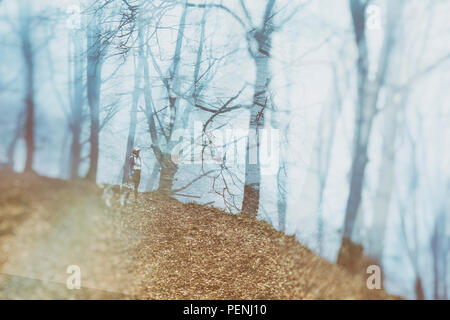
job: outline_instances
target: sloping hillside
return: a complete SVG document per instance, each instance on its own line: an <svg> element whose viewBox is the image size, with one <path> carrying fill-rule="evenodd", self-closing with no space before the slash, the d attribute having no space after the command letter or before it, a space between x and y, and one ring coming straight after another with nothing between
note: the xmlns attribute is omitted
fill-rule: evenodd
<svg viewBox="0 0 450 320"><path fill-rule="evenodd" d="M378 299L390 298L382 291L368 291L365 286L365 279L353 276L337 266L325 261L300 244L293 238L278 232L266 223L240 215L230 215L220 210L193 204L186 204L151 193L142 195L140 203L123 209L105 207L97 187L82 181L68 182L32 176L2 173L0 188L0 298L29 298L46 299L50 298L145 299ZM68 290L65 285L68 275L66 271L68 265L77 265L81 268L82 290Z"/></svg>

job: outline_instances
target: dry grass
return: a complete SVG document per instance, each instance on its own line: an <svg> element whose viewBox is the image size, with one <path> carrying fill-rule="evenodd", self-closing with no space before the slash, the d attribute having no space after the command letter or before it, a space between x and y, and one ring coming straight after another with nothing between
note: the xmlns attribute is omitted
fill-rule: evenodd
<svg viewBox="0 0 450 320"><path fill-rule="evenodd" d="M106 209L102 202L97 187L84 182L67 182L31 176L2 173L0 188L0 273L14 274L17 279L0 275L0 298L75 298L197 299L380 299L391 298L382 291L368 291L365 286L365 278L351 275L339 267L320 258L291 237L277 231L267 223L240 215L230 215L220 210L193 204L184 204L154 193L142 195L140 204L123 209ZM65 269L68 264L79 264L82 268L84 290L75 294L64 287Z"/></svg>
<svg viewBox="0 0 450 320"><path fill-rule="evenodd" d="M294 238L277 231L267 223L241 215L230 215L215 208L208 208L195 204L183 204L173 199L168 199L155 194L146 194L144 204L126 209L128 225L144 237L137 248L135 254L141 268L136 269L136 273L141 274L147 271L148 275L141 287L140 297L154 299L385 299L390 297L382 291L371 291L366 289L365 279L351 275L339 267L325 261L297 242Z"/></svg>

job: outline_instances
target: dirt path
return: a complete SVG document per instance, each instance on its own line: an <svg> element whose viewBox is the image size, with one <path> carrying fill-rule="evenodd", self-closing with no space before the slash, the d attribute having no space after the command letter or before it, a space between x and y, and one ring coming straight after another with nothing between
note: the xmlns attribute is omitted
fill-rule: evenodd
<svg viewBox="0 0 450 320"><path fill-rule="evenodd" d="M127 236L122 231L118 212L105 210L105 206L99 201L98 192L88 185L82 183L72 186L64 182L48 181L40 182L28 179L24 181L25 193L34 193L36 198L19 201L8 201L2 212L18 210L15 206L26 206L28 212L21 213L27 217L14 228L13 232L0 238L0 251L3 262L0 270L0 298L51 299L92 298L101 299L128 298L132 297L137 286L134 279L130 279L128 269L132 263L128 250L132 245ZM72 265L79 266L81 273L81 290L68 290L66 283L69 276L66 269Z"/></svg>
<svg viewBox="0 0 450 320"><path fill-rule="evenodd" d="M219 210L194 204L186 204L154 194L141 195L141 203L122 209L107 209L100 199L97 187L80 182L73 183L40 178L15 175L9 179L15 187L0 185L0 299L167 299L352 299L389 298L383 291L368 291L365 286L365 279L351 276L342 269L321 259L290 237L276 231L266 223L242 216L229 215ZM69 265L80 266L82 290L68 290L66 286L67 275L66 270Z"/></svg>

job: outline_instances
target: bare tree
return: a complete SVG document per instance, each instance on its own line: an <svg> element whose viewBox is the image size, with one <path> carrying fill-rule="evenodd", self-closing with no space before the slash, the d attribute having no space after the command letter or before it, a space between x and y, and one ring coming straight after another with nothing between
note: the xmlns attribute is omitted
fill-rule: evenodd
<svg viewBox="0 0 450 320"><path fill-rule="evenodd" d="M335 65L332 66L333 74L333 91L332 96L333 102L326 108L322 111L317 132L318 138L318 143L316 148L317 156L317 162L318 190L317 204L318 212L318 232L317 236L319 253L321 253L323 248L325 221L323 216L324 208L323 209L325 191L327 184L331 161L332 148L333 148L338 118L342 110L342 90L339 82L338 71Z"/></svg>
<svg viewBox="0 0 450 320"><path fill-rule="evenodd" d="M186 91L188 93L183 92L180 76L181 59L183 48L183 41L186 25L186 19L190 4L184 3L180 19L174 51L173 58L167 70L163 71L149 43L149 39L144 39L145 35L140 26L139 39L139 46L146 49L139 52L144 70L144 89L145 111L151 139L153 152L157 161L153 169L152 177L155 177L158 169L160 170L158 191L168 195L180 191L191 185L192 181L181 188L173 189L174 179L179 167L173 159L173 149L180 141L179 137L173 137L176 130L185 127L193 106L211 112L216 112L198 104L198 98L202 89L200 79L206 75L200 72L205 33L206 13L203 14L201 25L202 30L199 43L194 70L193 82ZM148 63L148 57L152 62L153 68L159 77L167 94L167 105L157 110L152 97L152 89L150 79L150 67ZM183 112L181 103L182 98L188 103ZM199 177L203 177L208 174L204 172ZM165 6L155 9L163 10ZM229 111L222 109L219 113Z"/></svg>
<svg viewBox="0 0 450 320"><path fill-rule="evenodd" d="M440 211L435 219L434 226L430 243L433 267L433 294L435 300L446 300L447 298L448 262L448 257L450 250L450 240L447 234L447 221L445 205Z"/></svg>
<svg viewBox="0 0 450 320"><path fill-rule="evenodd" d="M35 83L34 78L35 74L35 59L34 54L35 54L31 35L33 28L32 24L33 20L31 16L31 1L22 1L20 4L21 19L20 26L20 36L22 52L25 66L25 88L26 92L25 97L25 138L27 153L24 172L33 172L33 164L35 151L36 147L35 142Z"/></svg>
<svg viewBox="0 0 450 320"><path fill-rule="evenodd" d="M395 26L400 13L401 4L397 1L388 2L387 17L383 47L381 50L380 60L376 65L379 67L374 75L369 74L369 55L366 34L366 8L371 1L349 0L356 46L358 54L357 67L357 101L355 123L353 155L350 177L350 189L346 207L342 242L337 261L338 264L345 265L353 260L353 244L351 239L355 223L361 202L366 167L368 162L367 150L369 145L373 121L377 111L378 100L380 90L385 80L386 72L388 69L395 37L391 31L395 30Z"/></svg>
<svg viewBox="0 0 450 320"><path fill-rule="evenodd" d="M101 107L100 101L102 84L114 76L115 72L119 70L121 65L118 65L114 73L102 81L102 71L103 65L107 57L108 50L114 45L118 52L111 54L119 56L122 55L124 59L130 48L129 42L133 34L137 7L129 4L126 0L117 2L110 0L102 4L91 0L86 11L88 14L88 20L86 28L87 46L87 97L90 114L90 137L89 141L90 145L90 163L86 178L92 181L96 181L98 167L99 151L99 139L100 131L104 126L117 112L116 103L106 106ZM102 110L106 110L106 115L101 123L100 118L100 114Z"/></svg>
<svg viewBox="0 0 450 320"><path fill-rule="evenodd" d="M92 181L96 181L98 165L99 151L100 114L101 77L101 73L104 60L106 54L107 44L104 39L100 25L99 10L95 10L93 15L91 16L87 25L87 96L90 113L90 163L86 178Z"/></svg>
<svg viewBox="0 0 450 320"><path fill-rule="evenodd" d="M415 294L417 300L424 300L425 296L423 283L423 279L419 262L421 254L419 246L419 238L420 226L418 219L418 191L423 178L420 173L418 163L418 148L419 140L412 135L412 129L409 124L405 122L403 128L406 139L411 151L410 150L409 174L406 186L406 196L404 200L400 202L400 215L401 229L407 254L415 274L414 285ZM423 125L419 111L415 109L418 122L417 130L421 131ZM412 228L408 229L406 221L410 222ZM406 110L402 109L403 115L406 118Z"/></svg>
<svg viewBox="0 0 450 320"><path fill-rule="evenodd" d="M70 99L70 111L69 126L72 133L72 139L70 155L70 177L73 179L78 178L79 174L79 169L81 161L81 150L82 146L81 141L82 126L83 120L84 92L83 70L84 65L83 60L83 49L81 31L77 30L74 30L71 35L73 47L73 53L69 58L69 73ZM73 71L70 65L70 60L73 60Z"/></svg>
<svg viewBox="0 0 450 320"><path fill-rule="evenodd" d="M409 49L404 45L395 44L395 53L394 64L396 68L389 71L387 75L386 84L384 87L384 106L381 110L382 119L384 124L382 134L383 140L381 152L381 162L378 173L378 184L376 188L373 206L374 210L372 222L369 232L369 255L376 261L381 263L385 242L385 236L392 195L395 183L395 163L398 143L396 143L398 134L399 118L400 111L407 107L411 94L417 82L435 70L442 64L447 61L450 57L446 56L438 59L433 63L423 68L421 63L430 39L430 24L433 19L433 9L430 5L430 11L427 17L426 26L422 43L421 50L418 52L417 59L404 59ZM404 39L407 34L405 28L404 23L397 22L397 26L389 32L394 33L397 38ZM413 72L404 80L401 76L400 69L406 65L406 61L412 65L407 68ZM415 37L414 42L420 41Z"/></svg>
<svg viewBox="0 0 450 320"><path fill-rule="evenodd" d="M176 127L177 115L179 103L179 99L178 95L180 91L179 70L180 66L182 45L188 6L184 5L183 11L181 15L173 59L166 76L161 70L153 54L150 53L154 67L157 71L168 95L168 108L169 118L167 126L163 126L157 111L154 108L151 92L148 61L144 61L144 90L146 109L146 113L148 121L150 134L152 139L152 149L161 168L158 191L167 194L171 193L175 175L178 169L178 165L172 160L172 149L175 144L172 140L172 135ZM156 125L157 120L158 121L163 139L160 139ZM149 46L147 45L148 52L151 52ZM146 60L144 56L142 60Z"/></svg>
<svg viewBox="0 0 450 320"><path fill-rule="evenodd" d="M18 141L23 137L24 129L24 117L25 115L24 110L21 110L18 115L17 117L16 124L14 131L13 137L8 146L7 153L7 164L10 169L14 168L14 155Z"/></svg>
<svg viewBox="0 0 450 320"><path fill-rule="evenodd" d="M130 111L130 122L125 157L123 175L122 179L122 183L125 183L128 177L129 171L129 163L131 154L134 147L137 122L138 104L139 99L141 91L140 85L141 79L141 73L142 67L139 59L138 65L134 60L134 89L132 95L132 105ZM142 50L141 46L138 50Z"/></svg>
<svg viewBox="0 0 450 320"><path fill-rule="evenodd" d="M246 166L245 175L244 194L242 206L242 213L256 217L258 213L260 196L261 171L260 156L260 132L264 125L264 114L265 110L268 106L268 88L271 80L270 63L272 40L272 36L274 29L273 19L275 0L268 0L266 4L262 25L260 27L253 30L248 34L249 40L249 52L255 63L256 67L256 78L254 88L253 104L250 110L249 129L246 151Z"/></svg>
<svg viewBox="0 0 450 320"><path fill-rule="evenodd" d="M260 156L260 136L261 130L264 126L264 114L269 107L269 85L272 77L270 67L272 40L274 31L282 26L293 14L277 25L274 24L275 10L275 0L268 0L265 5L262 21L259 26L255 26L250 13L246 5L244 0L239 2L245 17L241 18L238 14L223 4L187 4L190 6L204 8L216 8L225 11L234 18L236 22L240 24L246 33L248 51L256 66L256 76L252 104L249 108L250 113L246 151L244 194L241 211L245 214L256 217L258 213L260 197L261 169Z"/></svg>

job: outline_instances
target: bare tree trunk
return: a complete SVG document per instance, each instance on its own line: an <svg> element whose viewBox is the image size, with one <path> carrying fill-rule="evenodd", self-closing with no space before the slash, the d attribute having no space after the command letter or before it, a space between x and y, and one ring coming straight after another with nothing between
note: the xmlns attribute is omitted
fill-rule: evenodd
<svg viewBox="0 0 450 320"><path fill-rule="evenodd" d="M323 249L325 221L323 216L324 210L323 206L325 191L327 184L331 160L331 156L334 143L337 121L341 111L342 99L341 93L339 87L339 83L338 74L335 66L333 64L333 88L334 93L332 96L332 102L329 107L323 109L319 121L318 131L317 156L318 193L317 202L317 208L318 212L317 219L317 233L318 250L319 254L322 253Z"/></svg>
<svg viewBox="0 0 450 320"><path fill-rule="evenodd" d="M433 270L433 279L434 299L436 300L446 300L447 276L447 265L449 247L450 243L448 243L449 238L446 234L447 221L445 203L439 211L434 222L434 228L431 237L430 245L431 249Z"/></svg>
<svg viewBox="0 0 450 320"><path fill-rule="evenodd" d="M12 140L11 141L8 146L7 153L7 164L10 169L14 169L14 157L16 146L19 140L23 135L24 123L24 117L25 113L21 110L17 118L16 127L14 131L14 135Z"/></svg>
<svg viewBox="0 0 450 320"><path fill-rule="evenodd" d="M258 213L259 206L261 173L260 162L260 131L264 124L262 108L258 105L254 105L250 112L249 130L247 144L246 148L245 177L244 194L242 206L242 212L248 215L256 217Z"/></svg>
<svg viewBox="0 0 450 320"><path fill-rule="evenodd" d="M144 72L144 98L147 122L154 152L156 158L156 162L153 168L149 183L152 190L159 172L161 170L161 166L160 161L158 156L161 153L159 145L159 136L157 130L155 118L156 116L151 92L149 64L147 58L144 54L144 49L143 32L142 27L140 27L139 36L139 40L140 46L139 51L140 63L142 64Z"/></svg>
<svg viewBox="0 0 450 320"><path fill-rule="evenodd" d="M421 277L418 274L416 277L415 284L415 288L416 300L425 300L425 295L423 286Z"/></svg>
<svg viewBox="0 0 450 320"><path fill-rule="evenodd" d="M178 168L177 164L172 161L171 148L171 136L177 121L177 115L179 104L178 94L180 89L179 70L181 58L181 51L184 34L186 17L189 8L185 5L180 21L173 61L170 71L170 81L167 90L169 98L170 119L169 128L169 134L166 142L166 146L164 151L160 157L160 163L161 167L158 191L162 192L164 194L170 194Z"/></svg>
<svg viewBox="0 0 450 320"><path fill-rule="evenodd" d="M79 174L79 169L81 161L81 145L80 141L81 131L81 124L79 127L78 123L74 123L74 127L72 131L72 142L71 146L70 167L70 175L71 179L75 179L78 178Z"/></svg>
<svg viewBox="0 0 450 320"><path fill-rule="evenodd" d="M408 181L406 186L407 190L407 198L402 202L400 202L400 225L407 255L410 261L415 274L414 284L416 299L421 300L425 299L422 282L419 259L420 252L419 247L419 222L417 218L417 193L420 183L421 177L417 162L418 152L417 142L413 137L409 128L405 125L405 135L411 148L409 166L409 174ZM407 230L406 219L410 222L412 230L412 240L409 239ZM417 117L418 122L414 130L422 131L422 121L421 117ZM402 109L403 116L406 116L406 110ZM410 248L409 242L413 242ZM407 212L410 216L406 217Z"/></svg>
<svg viewBox="0 0 450 320"><path fill-rule="evenodd" d="M291 90L289 85L287 88L288 103L285 108L278 109L271 115L275 116L271 120L273 126L280 131L279 152L279 166L277 174L277 202L278 224L279 230L284 231L286 230L286 224L288 199L288 165L287 156L289 152L289 141L290 113L291 105L290 101L291 95ZM291 82L291 72L287 70L286 75L287 84Z"/></svg>
<svg viewBox="0 0 450 320"><path fill-rule="evenodd" d="M72 138L70 160L70 175L71 179L76 179L79 175L79 169L81 161L81 141L80 143L82 124L83 102L83 73L82 50L82 46L80 36L78 33L74 33L73 37L74 51L73 58L74 62L73 79L69 79L73 88L73 91L71 99L71 118L70 125L72 133Z"/></svg>
<svg viewBox="0 0 450 320"><path fill-rule="evenodd" d="M439 243L440 232L438 225L438 221L435 221L434 229L431 238L431 250L433 261L433 283L434 299L437 300L440 298L440 279L439 256L440 252Z"/></svg>
<svg viewBox="0 0 450 320"><path fill-rule="evenodd" d="M34 89L34 56L31 40L31 36L30 34L31 30L29 12L29 8L24 8L28 14L23 17L21 32L22 52L25 64L25 86L26 90L25 107L25 140L27 153L24 172L33 172L33 165L35 150L35 112Z"/></svg>
<svg viewBox="0 0 450 320"><path fill-rule="evenodd" d="M448 266L450 247L450 241L447 241L446 245L444 242L445 247L440 258L442 259L441 264L441 270L439 282L441 283L442 291L440 295L440 299L443 300L448 300L448 274L449 270ZM445 241L445 238L441 240Z"/></svg>
<svg viewBox="0 0 450 320"><path fill-rule="evenodd" d="M174 55L173 59L172 64L169 70L169 80L166 84L167 93L168 93L170 115L168 135L170 141L171 134L176 126L179 101L178 95L181 87L179 77L179 72L181 57L181 52L184 34L187 13L188 11L187 0L180 19L178 32ZM170 143L167 141L167 145ZM171 150L166 150L169 152Z"/></svg>
<svg viewBox="0 0 450 320"><path fill-rule="evenodd" d="M174 180L175 175L176 175L178 168L178 167L171 159L171 154L163 154L162 156L162 160L160 161L161 167L159 183L158 191L164 194L170 194L173 186Z"/></svg>
<svg viewBox="0 0 450 320"><path fill-rule="evenodd" d="M65 179L70 178L69 173L69 168L68 163L69 163L68 159L70 155L67 152L67 146L70 136L70 131L66 130L65 130L61 145L60 158L59 176L63 179Z"/></svg>
<svg viewBox="0 0 450 320"><path fill-rule="evenodd" d="M158 133L157 131L155 117L156 117L152 99L150 83L149 68L148 61L142 54L141 56L144 72L144 98L146 109L146 117L150 135L151 136L152 146L158 150L154 152L156 158L156 162L153 168L149 183L151 186L152 190L161 167L158 157L158 151L160 154L159 139Z"/></svg>
<svg viewBox="0 0 450 320"><path fill-rule="evenodd" d="M280 166L278 171L277 180L278 189L277 196L277 208L278 218L279 230L285 231L286 227L287 200L287 169L287 165L284 158L279 160L284 161Z"/></svg>
<svg viewBox="0 0 450 320"><path fill-rule="evenodd" d="M353 259L351 253L353 250L347 246L352 244L352 235L357 215L360 207L366 168L368 161L368 156L367 152L369 144L373 121L376 113L380 88L383 84L386 73L390 60L390 56L394 42L393 31L398 18L399 11L398 3L393 4L389 3L386 29L387 31L385 37L378 69L374 80L370 79L369 74L369 63L368 50L365 32L366 20L365 13L367 2L363 3L358 0L350 0L350 7L351 11L356 43L358 51L358 60L357 64L358 74L358 97L354 137L354 145L353 156L350 179L350 189L346 207L344 226L343 239L339 253L337 263L342 265L346 265Z"/></svg>
<svg viewBox="0 0 450 320"><path fill-rule="evenodd" d="M264 125L264 114L268 101L268 87L271 79L270 66L270 58L273 28L272 21L272 14L275 3L275 0L268 0L265 11L262 27L254 31L250 41L254 41L257 45L257 52L251 49L252 43L249 43L249 51L255 61L256 69L256 79L254 89L253 103L250 110L249 128L246 151L245 174L244 196L242 206L242 213L255 217L257 216L259 207L261 175L260 156L260 131Z"/></svg>
<svg viewBox="0 0 450 320"><path fill-rule="evenodd" d="M188 6L185 4L180 20L173 60L169 72L169 79L162 79L168 93L170 118L167 126L162 125L153 105L151 93L148 63L142 52L140 55L142 57L144 68L144 88L147 120L152 141L152 147L155 156L161 168L158 190L165 194L170 194L178 168L177 164L172 161L171 152L172 144L170 139L176 125L179 101L178 96L180 88L180 83L178 74L181 58L181 52ZM156 128L156 123L155 118L157 118L165 143L160 141L158 132ZM143 36L141 31L141 45L143 48Z"/></svg>
<svg viewBox="0 0 450 320"><path fill-rule="evenodd" d="M122 179L122 183L126 182L128 178L129 163L131 154L134 146L137 121L138 104L140 93L140 83L141 69L142 67L139 58L139 62L135 70L134 89L132 101L132 106L130 112L130 123L126 149L124 170Z"/></svg>
<svg viewBox="0 0 450 320"><path fill-rule="evenodd" d="M139 24L139 31L138 35L139 41L139 56L140 64L142 65L144 74L144 98L147 122L152 143L152 147L156 160L156 162L153 168L149 183L153 191L158 174L163 167L162 162L163 162L163 158L160 146L160 141L155 119L158 117L155 111L152 96L150 80L150 74L148 58L144 53L144 32L142 24ZM166 183L170 184L170 177L169 180L165 180L166 186L163 188L171 188L171 185L168 187ZM161 188L161 183L160 181L158 188ZM161 181L162 172L160 173L160 179ZM164 173L165 177L168 174Z"/></svg>
<svg viewBox="0 0 450 320"><path fill-rule="evenodd" d="M398 110L406 104L406 98L405 94L401 95L394 92L388 95L384 119L383 141L382 150L382 160L379 170L379 179L374 202L374 213L372 225L369 232L370 256L376 261L381 263L384 246L385 235L392 191L394 186L395 168L395 144L397 133L397 116Z"/></svg>
<svg viewBox="0 0 450 320"><path fill-rule="evenodd" d="M358 92L357 111L355 119L354 145L349 195L347 202L344 226L343 239L347 239L343 244L350 242L358 210L360 204L366 165L368 161L367 154L367 149L369 141L373 118L375 114L376 102L377 101L373 95L376 93L368 78L368 51L365 33L365 11L366 7L357 0L350 0L350 5L352 16L356 43L358 51L358 60L357 64L358 72ZM342 245L338 259L338 264L343 257L344 252L346 248Z"/></svg>
<svg viewBox="0 0 450 320"><path fill-rule="evenodd" d="M102 66L103 62L103 58L101 33L96 23L97 22L90 22L87 28L87 79L87 93L90 112L90 119L91 123L90 128L90 166L86 178L95 182L97 176L99 152L99 133L100 127L99 123L100 103L101 75Z"/></svg>

